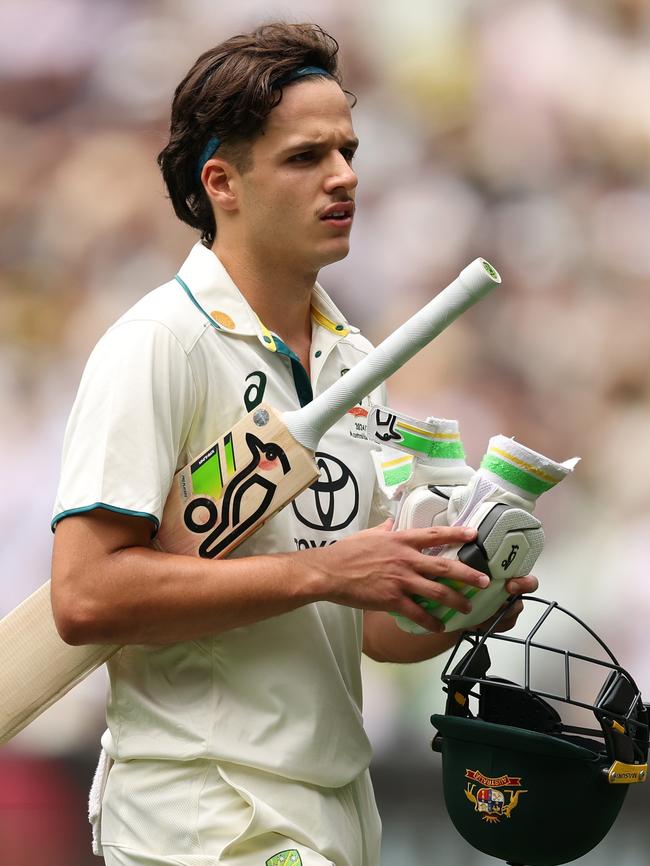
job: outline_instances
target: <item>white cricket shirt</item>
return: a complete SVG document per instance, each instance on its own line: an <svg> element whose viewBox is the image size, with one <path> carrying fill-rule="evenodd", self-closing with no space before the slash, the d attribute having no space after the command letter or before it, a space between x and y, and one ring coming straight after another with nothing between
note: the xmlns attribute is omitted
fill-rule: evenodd
<svg viewBox="0 0 650 866"><path fill-rule="evenodd" d="M53 525L67 516L98 508L146 516L158 527L173 475L263 400L282 411L298 408L341 376L370 350L370 344L349 324L317 283L312 300L311 380L290 350L263 326L212 251L197 243L175 278L146 295L105 333L89 358L68 423ZM128 646L108 663L111 686L103 745L114 759L152 758L186 760L205 757L242 764L322 786L342 786L357 776L370 762L370 746L362 726L360 660L362 644L362 613L347 607L321 601L277 617L210 637L163 647ZM323 437L317 453L322 477L232 553L232 557L290 551L329 543L380 521L369 444L363 437L365 409L371 404L364 399ZM383 403L383 388L370 396Z"/></svg>

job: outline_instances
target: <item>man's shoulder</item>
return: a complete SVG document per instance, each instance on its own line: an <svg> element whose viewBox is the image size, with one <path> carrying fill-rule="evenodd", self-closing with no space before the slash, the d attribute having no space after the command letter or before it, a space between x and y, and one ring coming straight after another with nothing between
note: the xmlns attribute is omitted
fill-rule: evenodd
<svg viewBox="0 0 650 866"><path fill-rule="evenodd" d="M200 310L196 308L176 280L172 279L150 291L141 298L112 325L108 332L122 328L132 323L140 323L140 327L149 327L153 330L166 329L188 354L210 324Z"/></svg>

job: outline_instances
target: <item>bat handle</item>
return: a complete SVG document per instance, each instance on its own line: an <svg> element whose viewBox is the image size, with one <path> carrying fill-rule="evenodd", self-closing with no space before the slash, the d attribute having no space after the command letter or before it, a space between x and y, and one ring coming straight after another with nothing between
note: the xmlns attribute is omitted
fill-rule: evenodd
<svg viewBox="0 0 650 866"><path fill-rule="evenodd" d="M501 281L499 274L485 259L477 258L461 271L456 279L331 386L303 408L285 413L283 419L292 436L307 448L315 450L323 434L352 407L384 381L421 349L430 342L460 315L498 285Z"/></svg>

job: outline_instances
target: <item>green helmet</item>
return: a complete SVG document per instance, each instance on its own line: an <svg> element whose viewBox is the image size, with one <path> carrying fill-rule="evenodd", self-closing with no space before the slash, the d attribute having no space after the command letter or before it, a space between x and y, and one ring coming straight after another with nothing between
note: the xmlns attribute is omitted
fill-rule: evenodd
<svg viewBox="0 0 650 866"><path fill-rule="evenodd" d="M430 719L438 731L432 748L442 753L444 795L447 811L458 832L476 849L515 866L557 866L586 854L604 838L616 818L631 783L646 781L650 715L631 676L620 666L604 642L576 616L555 603L531 596L526 598L526 613L534 602L544 608L525 637L496 633L500 618L484 633L464 632L442 674L447 698L445 714ZM540 642L540 630L552 614L564 614L602 649L603 660ZM520 683L488 674L496 648L504 659L521 656ZM565 705L565 716L588 711L597 728L565 723L554 704ZM546 659L554 662L562 687L551 691L548 670L537 677L534 668ZM594 700L583 700L581 692L594 682L590 671L597 672L599 689Z"/></svg>

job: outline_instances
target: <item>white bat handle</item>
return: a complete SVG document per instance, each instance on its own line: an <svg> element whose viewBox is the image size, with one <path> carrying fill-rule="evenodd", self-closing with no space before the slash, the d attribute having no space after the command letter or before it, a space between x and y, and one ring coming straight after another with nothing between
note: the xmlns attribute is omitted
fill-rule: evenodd
<svg viewBox="0 0 650 866"><path fill-rule="evenodd" d="M464 312L501 282L499 274L487 261L478 257L466 267L452 283L388 337L336 382L306 406L283 414L283 419L293 437L310 450L315 450L323 434L353 406L385 380Z"/></svg>

